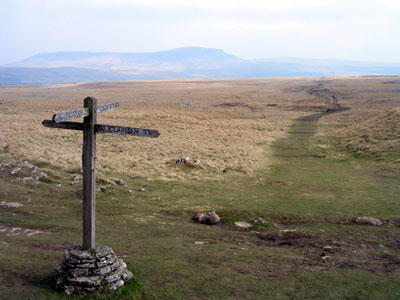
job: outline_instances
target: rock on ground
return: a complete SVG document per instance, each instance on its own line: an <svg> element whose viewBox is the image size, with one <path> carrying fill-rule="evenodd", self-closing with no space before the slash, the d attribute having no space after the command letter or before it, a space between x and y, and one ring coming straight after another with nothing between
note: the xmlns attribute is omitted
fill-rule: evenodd
<svg viewBox="0 0 400 300"><path fill-rule="evenodd" d="M104 285L108 285L112 291L124 285L124 282L133 278L133 274L128 270L126 265L123 260L117 257L111 248L97 244L96 249L88 250L83 250L81 245L74 246L65 250L63 261L60 266L56 269L57 275L57 279L56 288L64 291L68 295L73 294L84 294L102 290Z"/></svg>
<svg viewBox="0 0 400 300"><path fill-rule="evenodd" d="M266 222L263 218L259 217L256 217L252 219L252 222L255 224L265 224Z"/></svg>
<svg viewBox="0 0 400 300"><path fill-rule="evenodd" d="M371 217L367 216L365 217L360 217L355 219L354 222L361 225L366 225L379 226L383 225L383 222L381 220Z"/></svg>
<svg viewBox="0 0 400 300"><path fill-rule="evenodd" d="M218 223L222 221L221 220L219 216L217 215L215 211L210 211L212 212L200 212L196 214L192 219L200 223L205 224L213 225Z"/></svg>
<svg viewBox="0 0 400 300"><path fill-rule="evenodd" d="M235 226L238 226L236 227L247 229L252 227L252 225L247 222L243 221L237 221L239 222L235 222Z"/></svg>

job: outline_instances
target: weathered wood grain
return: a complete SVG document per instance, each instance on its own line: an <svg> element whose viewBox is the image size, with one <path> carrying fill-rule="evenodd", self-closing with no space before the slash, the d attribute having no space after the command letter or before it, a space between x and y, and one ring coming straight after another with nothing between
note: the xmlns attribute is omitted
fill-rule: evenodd
<svg viewBox="0 0 400 300"><path fill-rule="evenodd" d="M95 133L105 133L112 134L129 135L143 137L157 138L160 134L157 130L149 129L128 127L109 125L96 124L94 127ZM56 123L51 120L45 120L41 123L46 127L53 128L67 129L74 130L83 130L83 123L73 122L66 122Z"/></svg>
<svg viewBox="0 0 400 300"><path fill-rule="evenodd" d="M94 130L97 118L96 110L97 100L93 97L88 97L84 99L84 107L88 109L89 115L84 118L83 127L83 246L84 249L95 249L95 211L96 189L96 166L95 162L96 156L96 135Z"/></svg>
<svg viewBox="0 0 400 300"><path fill-rule="evenodd" d="M119 107L119 103L117 102L115 103L111 103L98 106L97 105L96 112L97 113L101 113L116 109L117 108Z"/></svg>
<svg viewBox="0 0 400 300"><path fill-rule="evenodd" d="M95 162L96 156L96 133L104 133L156 138L160 135L158 131L150 129L128 127L96 124L97 118L97 114L115 109L119 107L119 103L113 103L97 106L97 100L93 97L88 97L84 99L84 108L71 111L54 114L52 120L45 120L41 123L46 127L63 129L78 130L83 130L83 146L82 153L83 175L83 244L82 242L83 249L96 249L95 238L95 213L96 191L96 166ZM73 122L68 122L68 120L84 117L83 123Z"/></svg>
<svg viewBox="0 0 400 300"><path fill-rule="evenodd" d="M85 117L89 115L89 110L86 108L81 108L83 109L78 109L70 111L58 113L53 115L52 120L56 123L64 122L70 120L74 119L79 118Z"/></svg>
<svg viewBox="0 0 400 300"><path fill-rule="evenodd" d="M157 138L160 135L158 131L150 129L138 128L127 127L110 125L103 125L97 124L95 128L96 133L107 133L112 134L129 135L143 137Z"/></svg>
<svg viewBox="0 0 400 300"><path fill-rule="evenodd" d="M74 119L86 117L89 115L89 110L86 108L80 108L82 109L77 109L75 110L58 113L53 115L52 120L56 123L58 123L68 121ZM115 102L117 103L112 103L101 105L96 107L96 113L101 113L113 110L119 107L119 103Z"/></svg>
<svg viewBox="0 0 400 300"><path fill-rule="evenodd" d="M42 123L45 127L52 128L68 129L73 130L83 130L83 123L73 122L66 122L56 123L52 120L44 120Z"/></svg>

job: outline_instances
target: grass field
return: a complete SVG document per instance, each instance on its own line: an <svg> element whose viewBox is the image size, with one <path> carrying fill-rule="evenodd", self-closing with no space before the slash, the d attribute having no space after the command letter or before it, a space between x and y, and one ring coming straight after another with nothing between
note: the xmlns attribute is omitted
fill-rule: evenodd
<svg viewBox="0 0 400 300"><path fill-rule="evenodd" d="M11 167L2 167L0 173L0 201L21 203L21 207L0 206L0 299L400 299L400 176L398 111L400 82L398 77L366 77L360 78L217 80L104 83L91 83L51 87L0 87L1 162L10 162ZM109 186L106 191L97 193L97 242L111 247L127 264L136 279L116 293L68 297L53 290L55 269L63 257L63 249L81 242L81 182L70 185L71 178L79 173L81 136L72 132L41 127L40 122L54 113L82 106L82 98L95 95L101 104L118 100L122 103L119 111L104 114L99 121L119 125L154 128L160 130L161 136L154 140L125 137L102 136L98 138L99 185ZM221 225L210 226L195 223L191 220L195 212L214 209L222 219ZM31 163L50 176L38 184L28 180L23 184L21 178L32 175ZM354 219L369 215L384 221L382 226L357 225ZM246 230L235 227L235 221L250 221L261 216L266 222ZM339 100L339 104L350 109L330 114L324 113L333 95ZM185 156L200 159L202 166L175 164L176 159ZM112 183L112 178L122 178L125 183L122 187ZM9 175L16 165L22 168L17 175ZM329 92L312 91L329 87ZM189 100L194 106L182 105Z"/></svg>

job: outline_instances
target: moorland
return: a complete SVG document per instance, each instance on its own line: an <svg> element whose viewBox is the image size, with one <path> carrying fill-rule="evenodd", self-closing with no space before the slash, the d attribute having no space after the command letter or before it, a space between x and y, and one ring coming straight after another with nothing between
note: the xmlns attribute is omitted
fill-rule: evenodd
<svg viewBox="0 0 400 300"><path fill-rule="evenodd" d="M204 79L140 81L92 82L35 86L25 85L0 85L0 299L400 299L400 201L400 77L351 77L240 79ZM68 297L53 289L55 269L61 262L64 248L81 243L81 215L82 197L81 166L82 132L44 128L40 122L56 113L81 107L86 96L95 96L100 104L120 102L118 109L98 116L98 123L156 129L161 133L157 139L110 135L97 135L97 184L103 188L97 192L96 223L97 242L112 247L134 273L134 280L116 293ZM192 217L199 211L214 211L223 219L220 224L211 226L193 222ZM360 217L371 217L381 220L380 227L358 222ZM235 226L238 221L247 221L253 227L245 229ZM30 179L41 172L47 175L38 180ZM184 157L191 158L187 163L176 162ZM124 185L116 185L116 179L123 179Z"/></svg>

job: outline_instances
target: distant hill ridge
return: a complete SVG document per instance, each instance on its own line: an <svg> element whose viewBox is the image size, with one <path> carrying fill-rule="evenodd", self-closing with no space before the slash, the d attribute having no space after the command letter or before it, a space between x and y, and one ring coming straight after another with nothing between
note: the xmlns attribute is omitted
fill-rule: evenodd
<svg viewBox="0 0 400 300"><path fill-rule="evenodd" d="M128 53L106 52L61 52L41 53L16 63L11 64L7 66L20 67L63 67L67 66L74 67L84 67L111 68L117 66L123 66L127 64L138 63L151 63L159 62L180 63L194 61L221 62L225 60L235 60L239 61L240 59L232 55L226 53L222 50L218 49L195 47L186 47L156 52L144 53Z"/></svg>
<svg viewBox="0 0 400 300"><path fill-rule="evenodd" d="M90 52L59 52L41 53L18 62L0 67L0 84L37 84L108 80L194 78L241 78L274 77L350 75L400 75L400 64L380 63L371 63L348 61L289 58L275 58L252 60L242 59L218 49L195 47L185 47L162 51L145 53Z"/></svg>

